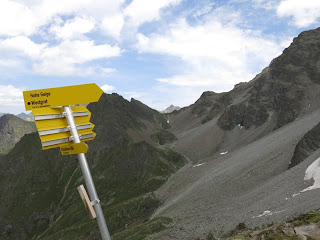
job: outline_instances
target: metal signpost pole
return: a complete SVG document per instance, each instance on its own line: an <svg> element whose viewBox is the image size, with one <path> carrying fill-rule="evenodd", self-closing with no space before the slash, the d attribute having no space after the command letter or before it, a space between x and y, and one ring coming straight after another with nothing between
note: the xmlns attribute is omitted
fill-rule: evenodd
<svg viewBox="0 0 320 240"><path fill-rule="evenodd" d="M111 240L111 239L106 223L102 210L100 203L92 178L86 159L85 155L84 153L80 153L79 155L78 153L78 158L81 168L85 181L89 194L91 200L97 216L97 220L98 224L101 234L103 240ZM81 143L80 139L74 119L71 108L68 106L66 106L62 108L64 108L65 116L67 120L70 127L70 130L72 134L74 143Z"/></svg>

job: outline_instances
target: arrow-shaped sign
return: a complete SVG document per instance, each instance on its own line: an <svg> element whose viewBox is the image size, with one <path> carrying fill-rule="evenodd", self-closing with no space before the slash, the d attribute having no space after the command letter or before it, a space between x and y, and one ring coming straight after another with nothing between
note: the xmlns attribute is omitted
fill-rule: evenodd
<svg viewBox="0 0 320 240"><path fill-rule="evenodd" d="M24 91L23 93L25 105L26 110L30 110L42 108L51 108L61 106L66 106L87 103L94 102L98 101L103 92L96 84L92 83L93 84L87 84L70 86L64 87L43 89L39 90Z"/></svg>
<svg viewBox="0 0 320 240"><path fill-rule="evenodd" d="M73 143L66 145L60 147L60 151L62 155L67 155L83 153L87 153L88 149L88 147L85 143L81 142L82 143Z"/></svg>

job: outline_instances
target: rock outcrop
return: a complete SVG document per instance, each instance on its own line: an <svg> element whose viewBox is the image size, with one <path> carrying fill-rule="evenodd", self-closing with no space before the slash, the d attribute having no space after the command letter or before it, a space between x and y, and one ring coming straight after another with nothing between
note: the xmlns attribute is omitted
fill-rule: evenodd
<svg viewBox="0 0 320 240"><path fill-rule="evenodd" d="M7 114L0 117L0 154L5 154L13 148L14 146L25 134L30 133L36 131L36 128L34 123L25 121L15 116L10 114Z"/></svg>

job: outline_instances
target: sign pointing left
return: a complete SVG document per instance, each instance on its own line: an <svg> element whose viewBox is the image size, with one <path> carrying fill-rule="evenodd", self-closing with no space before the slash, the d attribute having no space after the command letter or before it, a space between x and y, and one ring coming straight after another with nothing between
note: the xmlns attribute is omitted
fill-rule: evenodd
<svg viewBox="0 0 320 240"><path fill-rule="evenodd" d="M93 102L97 102L101 96L103 92L96 84L92 83L93 84L88 84L69 86L65 87L42 89L38 90L24 91L23 93L25 105L26 110L30 110L42 108L50 108L62 106L66 106L87 103Z"/></svg>

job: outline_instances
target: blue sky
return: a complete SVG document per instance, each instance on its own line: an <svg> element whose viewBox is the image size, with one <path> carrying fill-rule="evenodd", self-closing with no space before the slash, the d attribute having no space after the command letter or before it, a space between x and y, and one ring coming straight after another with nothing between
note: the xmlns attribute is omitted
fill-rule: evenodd
<svg viewBox="0 0 320 240"><path fill-rule="evenodd" d="M1 0L0 5L0 113L19 113L24 111L22 91L96 82L107 93L116 92L129 100L133 97L158 110L162 110L171 104L182 107L194 103L204 91L222 92L231 90L236 83L249 81L264 68L268 66L271 60L281 54L284 48L289 46L293 38L303 31L319 27L320 1L312 0L232 0L228 1L214 0L85 0Z"/></svg>

